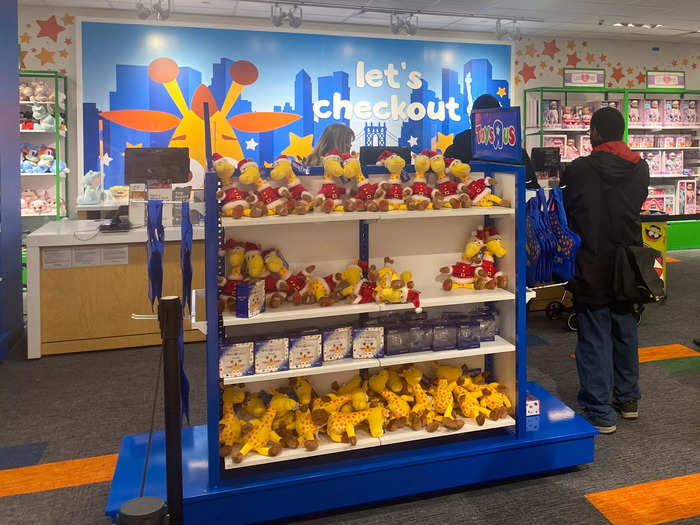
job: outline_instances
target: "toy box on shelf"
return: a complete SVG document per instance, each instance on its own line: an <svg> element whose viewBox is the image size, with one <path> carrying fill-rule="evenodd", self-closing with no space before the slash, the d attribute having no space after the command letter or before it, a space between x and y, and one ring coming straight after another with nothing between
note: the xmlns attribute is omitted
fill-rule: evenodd
<svg viewBox="0 0 700 525"><path fill-rule="evenodd" d="M22 70L18 73L20 78L19 91L21 147L18 157L22 186L21 205L21 214L23 218L41 218L33 220L28 219L22 229L32 230L51 218L59 219L67 214L66 204L68 167L67 156L67 130L66 115L68 110L66 96L67 76L55 71L36 71Z"/></svg>

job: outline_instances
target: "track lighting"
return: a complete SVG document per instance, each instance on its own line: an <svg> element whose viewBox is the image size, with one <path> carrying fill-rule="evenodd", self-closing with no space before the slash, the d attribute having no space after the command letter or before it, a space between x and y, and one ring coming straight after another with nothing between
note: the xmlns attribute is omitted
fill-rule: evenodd
<svg viewBox="0 0 700 525"><path fill-rule="evenodd" d="M271 22L274 26L279 27L286 20L291 28L297 28L301 26L302 22L302 10L300 6L294 5L285 12L283 8L278 4L273 4L271 7L271 12L270 16Z"/></svg>
<svg viewBox="0 0 700 525"><path fill-rule="evenodd" d="M144 1L138 1L136 4L136 11L137 17L143 20L151 18L158 20L166 20L169 18L171 11L171 0L148 0Z"/></svg>
<svg viewBox="0 0 700 525"><path fill-rule="evenodd" d="M390 16L390 28L393 34L398 34L403 31L409 35L415 35L417 32L417 18L415 14L409 13L392 13Z"/></svg>
<svg viewBox="0 0 700 525"><path fill-rule="evenodd" d="M520 29L517 25L517 21L513 19L511 27L506 27L500 19L496 21L496 35L498 40L504 39L508 39L514 42L520 40Z"/></svg>
<svg viewBox="0 0 700 525"><path fill-rule="evenodd" d="M618 22L611 24L615 27L641 28L648 29L655 29L661 27L663 27L662 24L637 23L621 22Z"/></svg>

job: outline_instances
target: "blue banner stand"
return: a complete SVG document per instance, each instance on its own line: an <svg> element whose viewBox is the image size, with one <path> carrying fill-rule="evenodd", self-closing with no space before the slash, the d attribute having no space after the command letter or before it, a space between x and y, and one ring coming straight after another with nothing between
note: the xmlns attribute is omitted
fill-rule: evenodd
<svg viewBox="0 0 700 525"><path fill-rule="evenodd" d="M214 294L207 294L208 337L207 342L207 374L209 435L206 425L183 429L183 510L186 523L210 523L216 520L226 523L242 524L289 518L476 484L564 469L593 461L596 429L540 386L526 381L525 270L525 181L524 166L476 161L471 163L474 172L513 174L516 178L516 242L517 256L516 283L516 376L518 399L515 428L496 430L358 450L327 456L317 456L284 465L278 462L271 468L245 469L236 477L221 479L218 452L218 320ZM105 513L115 519L120 505L138 494L147 441L145 435L126 436L123 440ZM162 432L154 435L144 496L166 496L164 441ZM207 267L217 256L217 217L207 212L206 233ZM205 197L208 210L216 209L215 194L216 175L209 172L206 182ZM527 417L524 410L527 391L540 401L540 415ZM215 272L207 271L207 290L216 290Z"/></svg>

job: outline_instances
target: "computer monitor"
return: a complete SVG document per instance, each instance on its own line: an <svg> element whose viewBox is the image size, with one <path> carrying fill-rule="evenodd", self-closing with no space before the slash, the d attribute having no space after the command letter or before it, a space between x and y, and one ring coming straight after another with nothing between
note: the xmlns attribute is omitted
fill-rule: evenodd
<svg viewBox="0 0 700 525"><path fill-rule="evenodd" d="M360 163L363 165L367 165L376 164L379 157L385 150L391 151L401 157L406 161L406 164L411 164L412 161L411 156L411 149L408 147L384 146L362 146L360 149Z"/></svg>
<svg viewBox="0 0 700 525"><path fill-rule="evenodd" d="M187 183L190 176L189 148L125 148L124 180L126 185L139 183L146 184L155 181L166 183Z"/></svg>

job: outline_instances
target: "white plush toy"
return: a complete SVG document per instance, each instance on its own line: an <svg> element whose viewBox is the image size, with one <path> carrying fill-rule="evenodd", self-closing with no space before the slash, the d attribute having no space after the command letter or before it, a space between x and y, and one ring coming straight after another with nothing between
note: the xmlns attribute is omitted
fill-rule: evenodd
<svg viewBox="0 0 700 525"><path fill-rule="evenodd" d="M100 184L101 180L100 173L92 170L84 174L81 181L81 186L83 191L82 195L78 197L77 202L79 204L99 204L101 200Z"/></svg>
<svg viewBox="0 0 700 525"><path fill-rule="evenodd" d="M47 107L43 105L36 104L31 106L32 110L32 118L36 121L35 125L35 129L49 130L55 128L55 120L53 116L49 113Z"/></svg>

